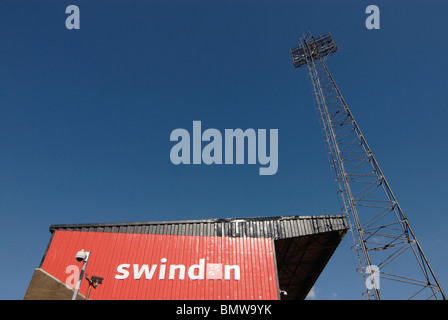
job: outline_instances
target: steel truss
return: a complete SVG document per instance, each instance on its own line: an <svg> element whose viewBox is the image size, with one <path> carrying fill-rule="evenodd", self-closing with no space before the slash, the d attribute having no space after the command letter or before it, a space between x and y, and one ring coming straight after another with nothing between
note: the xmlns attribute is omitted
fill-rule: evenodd
<svg viewBox="0 0 448 320"><path fill-rule="evenodd" d="M362 275L367 288L363 295L370 299L379 299L383 298L402 299L402 293L406 294L406 299L447 299L408 221L401 208L350 110L325 63L326 58L338 50L329 32L315 39L308 31L301 39L300 44L290 50L296 68L306 66L312 87L316 106L327 147L331 165L334 169L334 178L338 186L338 194L341 201L342 211L349 221L354 243L353 249L356 253L360 266L358 270ZM379 282L368 286L372 277L375 270L379 273ZM371 267L376 265L377 269Z"/></svg>

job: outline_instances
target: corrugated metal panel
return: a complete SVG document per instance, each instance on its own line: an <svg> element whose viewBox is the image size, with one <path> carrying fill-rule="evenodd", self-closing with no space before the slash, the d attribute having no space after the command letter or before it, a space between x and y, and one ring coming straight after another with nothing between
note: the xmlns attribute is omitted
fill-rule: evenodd
<svg viewBox="0 0 448 320"><path fill-rule="evenodd" d="M129 228L121 225L121 233L82 231L55 231L50 245L42 265L42 269L64 282L76 279L67 267L74 265L80 268L82 263L77 263L74 257L81 248L92 252L86 270L87 274L104 277L103 283L91 291L91 299L278 299L278 291L274 255L273 240L268 238L170 235L141 233L145 226L133 226ZM164 224L159 232L181 232L180 225ZM233 224L231 234L245 234L244 227L248 226L244 223L240 225ZM86 295L89 284L84 280L79 293ZM179 270L175 269L172 265L183 265L185 273L183 280ZM171 270L176 270L173 279L169 279ZM201 232L206 233L210 232L203 225ZM138 271L145 270L139 278ZM117 276L127 276L123 279L117 279ZM192 279L198 275L200 279ZM125 269L118 269L120 265ZM104 227L95 227L100 230ZM150 270L154 271L151 277Z"/></svg>
<svg viewBox="0 0 448 320"><path fill-rule="evenodd" d="M342 215L320 215L316 216L293 216L250 218L216 219L176 221L115 223L107 224L91 224L53 225L49 227L51 231L57 230L111 232L149 234L161 234L203 236L249 237L259 237L277 239L281 239L313 234L347 229L346 218Z"/></svg>

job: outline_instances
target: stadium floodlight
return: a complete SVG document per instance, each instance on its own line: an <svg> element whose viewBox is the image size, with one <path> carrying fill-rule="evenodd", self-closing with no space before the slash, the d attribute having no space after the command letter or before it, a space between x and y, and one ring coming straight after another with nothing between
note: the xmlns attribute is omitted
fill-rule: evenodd
<svg viewBox="0 0 448 320"><path fill-rule="evenodd" d="M394 194L344 98L324 61L338 50L329 32L315 38L308 31L299 41L298 45L290 49L293 62L295 68L306 66L311 84L315 102L334 175L334 179L337 183L342 212L347 218L353 238L353 248L360 264L360 270L367 290L363 293L368 299L397 298L393 292L403 294L409 299L447 299L445 294L432 269L426 256ZM386 279L386 289L382 288L380 295L379 279L380 275L382 285ZM394 284L393 290L389 289Z"/></svg>
<svg viewBox="0 0 448 320"><path fill-rule="evenodd" d="M305 65L309 62L314 60L318 58L323 58L331 54L335 53L338 49L330 33L325 33L315 39L309 32L302 38L302 43L290 49L291 55L293 59L293 65L297 68L301 67Z"/></svg>

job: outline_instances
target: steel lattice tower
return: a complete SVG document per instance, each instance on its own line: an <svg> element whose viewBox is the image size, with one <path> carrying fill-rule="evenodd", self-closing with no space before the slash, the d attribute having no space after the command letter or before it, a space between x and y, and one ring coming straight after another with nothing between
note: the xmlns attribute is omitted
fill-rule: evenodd
<svg viewBox="0 0 448 320"><path fill-rule="evenodd" d="M327 144L330 162L335 172L334 179L338 185L338 194L341 201L341 209L349 221L354 243L353 247L360 264L358 271L362 274L367 290L363 295L370 299L390 298L395 299L447 299L408 221L396 199L363 135L324 61L332 54L337 51L337 47L329 33L324 34L315 39L308 31L300 40L298 45L290 50L295 68L307 67L318 113L325 140ZM379 274L378 282L372 281ZM397 296L406 292L406 297ZM398 288L402 285L407 288Z"/></svg>

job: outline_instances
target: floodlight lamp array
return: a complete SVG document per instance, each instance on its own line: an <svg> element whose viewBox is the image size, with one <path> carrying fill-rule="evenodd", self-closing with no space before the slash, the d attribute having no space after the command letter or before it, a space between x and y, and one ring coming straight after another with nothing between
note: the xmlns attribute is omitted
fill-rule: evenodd
<svg viewBox="0 0 448 320"><path fill-rule="evenodd" d="M309 62L319 58L323 58L329 55L334 53L338 50L336 45L330 33L325 33L315 39L309 32L304 35L302 39L302 43L290 49L291 54L295 68L298 68L305 65Z"/></svg>

